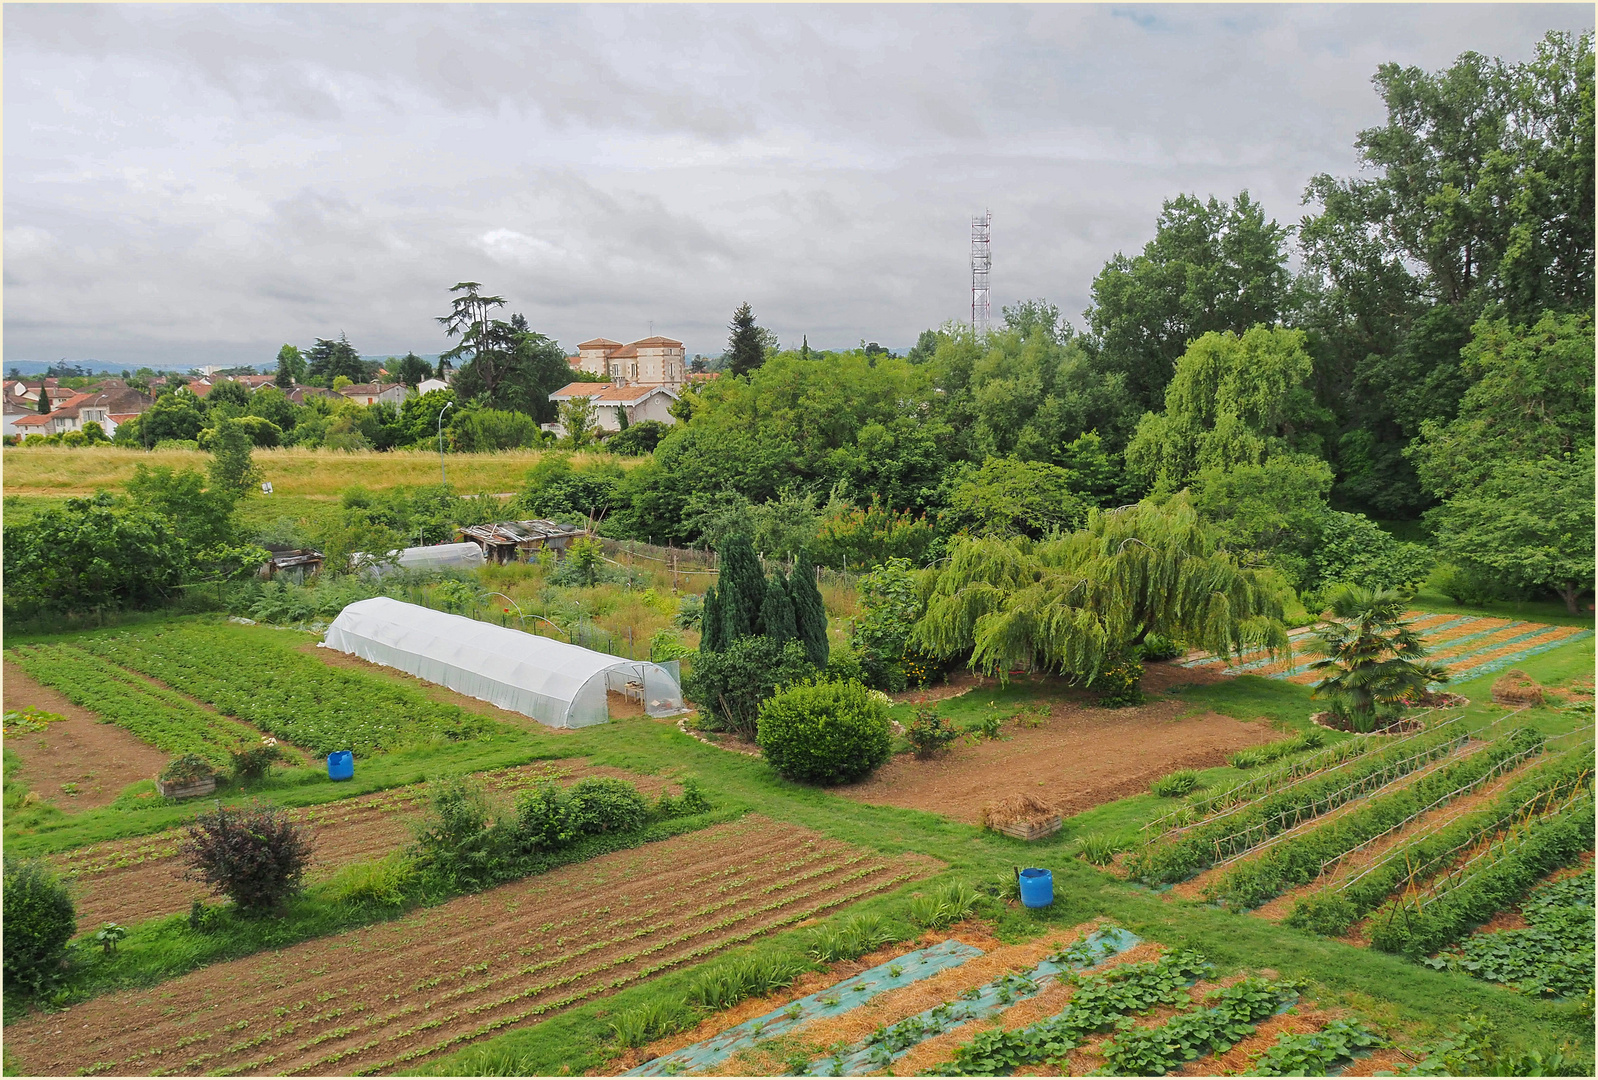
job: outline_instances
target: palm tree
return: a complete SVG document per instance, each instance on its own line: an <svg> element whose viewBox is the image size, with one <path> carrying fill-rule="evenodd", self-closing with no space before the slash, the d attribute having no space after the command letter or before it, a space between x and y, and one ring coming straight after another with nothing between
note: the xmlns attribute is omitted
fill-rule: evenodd
<svg viewBox="0 0 1598 1080"><path fill-rule="evenodd" d="M1310 669L1326 675L1314 688L1314 696L1330 697L1333 711L1351 730L1367 733L1396 722L1410 703L1426 692L1428 684L1447 681L1446 668L1422 661L1429 650L1402 617L1410 598L1406 592L1388 589L1376 590L1350 586L1333 595L1330 607L1333 618L1318 630L1309 651L1324 658L1313 663Z"/></svg>

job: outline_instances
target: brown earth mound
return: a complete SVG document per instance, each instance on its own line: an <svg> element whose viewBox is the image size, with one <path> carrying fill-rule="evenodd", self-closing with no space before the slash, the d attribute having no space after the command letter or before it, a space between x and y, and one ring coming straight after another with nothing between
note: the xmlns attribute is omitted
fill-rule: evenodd
<svg viewBox="0 0 1598 1080"><path fill-rule="evenodd" d="M983 806L981 814L981 822L985 827L996 828L1019 823L1034 823L1053 816L1055 812L1048 803L1028 792L1009 796Z"/></svg>

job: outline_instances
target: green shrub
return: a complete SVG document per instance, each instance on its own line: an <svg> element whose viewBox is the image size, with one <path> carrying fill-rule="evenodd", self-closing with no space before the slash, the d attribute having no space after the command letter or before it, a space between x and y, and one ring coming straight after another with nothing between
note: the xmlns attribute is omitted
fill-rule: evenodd
<svg viewBox="0 0 1598 1080"><path fill-rule="evenodd" d="M923 709L918 711L905 733L917 758L929 758L941 753L960 735L959 731L933 710Z"/></svg>
<svg viewBox="0 0 1598 1080"><path fill-rule="evenodd" d="M1139 705L1145 700L1140 688L1143 674L1142 662L1134 656L1110 658L1098 673L1087 680L1087 687L1099 694L1099 704L1104 707L1115 708Z"/></svg>
<svg viewBox="0 0 1598 1080"><path fill-rule="evenodd" d="M694 977L686 993L690 1002L714 1010L727 1009L750 997L761 996L790 985L808 968L803 962L790 959L755 956L721 963Z"/></svg>
<svg viewBox="0 0 1598 1080"><path fill-rule="evenodd" d="M500 880L513 838L509 831L490 824L492 809L480 785L473 779L456 777L431 781L429 813L415 827L418 864L442 884L451 889L479 889Z"/></svg>
<svg viewBox="0 0 1598 1080"><path fill-rule="evenodd" d="M238 750L230 750L231 772L234 779L241 781L262 779L267 776L272 765L286 756L272 737L266 736L259 745Z"/></svg>
<svg viewBox="0 0 1598 1080"><path fill-rule="evenodd" d="M808 953L817 960L828 963L854 959L894 940L894 935L886 929L879 915L854 916L841 922L813 928L809 932Z"/></svg>
<svg viewBox="0 0 1598 1080"><path fill-rule="evenodd" d="M641 828L649 817L649 804L633 785L618 778L592 777L580 781L569 790L566 800L567 831L575 837L625 831Z"/></svg>
<svg viewBox="0 0 1598 1080"><path fill-rule="evenodd" d="M654 816L663 819L680 816L688 816L708 812L713 806L696 779L692 777L686 777L681 781L682 795L675 797L664 791L659 797L653 810Z"/></svg>
<svg viewBox="0 0 1598 1080"><path fill-rule="evenodd" d="M1150 662L1167 661L1182 655L1182 649L1177 642L1157 634L1151 633L1146 636L1141 647L1141 659Z"/></svg>
<svg viewBox="0 0 1598 1080"><path fill-rule="evenodd" d="M1078 842L1078 854L1088 862L1094 865L1101 866L1109 865L1117 854L1125 849L1124 842L1097 832L1083 835Z"/></svg>
<svg viewBox="0 0 1598 1080"><path fill-rule="evenodd" d="M613 1036L620 1045L631 1048L643 1046L656 1039L685 1029L694 1022L694 1016L684 1003L658 1000L618 1011L610 1021L609 1026Z"/></svg>
<svg viewBox="0 0 1598 1080"><path fill-rule="evenodd" d="M811 682L795 685L774 695L761 708L758 725L758 742L768 761L778 773L790 779L824 784L843 783L862 778L888 759L891 753L891 732L885 704L872 698L864 685L857 682Z"/></svg>
<svg viewBox="0 0 1598 1080"><path fill-rule="evenodd" d="M916 925L929 929L942 929L969 916L977 903L979 893L965 882L953 882L926 894L918 894L912 899L908 913L910 921Z"/></svg>
<svg viewBox="0 0 1598 1080"><path fill-rule="evenodd" d="M215 768L207 761L198 755L190 753L182 755L167 764L159 775L160 780L167 783L189 783L210 778L215 774Z"/></svg>
<svg viewBox="0 0 1598 1080"><path fill-rule="evenodd" d="M42 861L14 861L8 858L4 861L3 890L0 894L0 915L3 919L3 965L5 985L38 992L53 982L59 973L68 942L76 931L75 909L67 888Z"/></svg>
<svg viewBox="0 0 1598 1080"><path fill-rule="evenodd" d="M795 640L779 644L766 636L745 636L735 640L719 651L709 652L702 649L684 683L683 692L709 719L722 728L750 738L756 735L762 702L781 688L813 676L816 671L806 657L803 646Z"/></svg>
<svg viewBox="0 0 1598 1080"><path fill-rule="evenodd" d="M417 877L417 868L414 860L402 852L394 852L380 860L355 862L341 867L325 885L326 893L331 901L358 907L370 904L385 906L397 906L405 902Z"/></svg>
<svg viewBox="0 0 1598 1080"><path fill-rule="evenodd" d="M241 912L253 914L269 912L301 888L302 876L310 860L311 846L304 830L279 809L257 805L246 809L221 806L214 812L200 815L188 828L180 850L193 875L230 898Z"/></svg>
<svg viewBox="0 0 1598 1080"><path fill-rule="evenodd" d="M1235 752L1228 758L1228 764L1234 768L1245 770L1255 768L1268 762L1268 758L1261 747L1248 747Z"/></svg>
<svg viewBox="0 0 1598 1080"><path fill-rule="evenodd" d="M1152 783L1150 791L1157 796L1172 798L1185 796L1202 786L1198 772L1189 768L1172 772Z"/></svg>

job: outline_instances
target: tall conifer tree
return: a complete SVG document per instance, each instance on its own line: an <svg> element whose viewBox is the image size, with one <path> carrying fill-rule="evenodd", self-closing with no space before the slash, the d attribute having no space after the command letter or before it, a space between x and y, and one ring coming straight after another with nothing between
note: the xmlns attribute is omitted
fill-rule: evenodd
<svg viewBox="0 0 1598 1080"><path fill-rule="evenodd" d="M817 587L815 569L807 552L800 551L787 583L794 611L797 635L804 647L809 661L818 667L824 667L828 660L830 649L827 637L827 620L824 603Z"/></svg>
<svg viewBox="0 0 1598 1080"><path fill-rule="evenodd" d="M705 593L700 621L701 636L700 649L706 652L719 652L726 644L723 634L722 610L716 585L711 585Z"/></svg>
<svg viewBox="0 0 1598 1080"><path fill-rule="evenodd" d="M795 611L782 575L779 571L768 578L765 593L763 597L760 617L759 632L773 641L779 646L798 637Z"/></svg>
<svg viewBox="0 0 1598 1080"><path fill-rule="evenodd" d="M765 576L748 536L734 536L724 543L719 553L718 601L721 608L722 648L742 637L757 633L760 611L766 588Z"/></svg>

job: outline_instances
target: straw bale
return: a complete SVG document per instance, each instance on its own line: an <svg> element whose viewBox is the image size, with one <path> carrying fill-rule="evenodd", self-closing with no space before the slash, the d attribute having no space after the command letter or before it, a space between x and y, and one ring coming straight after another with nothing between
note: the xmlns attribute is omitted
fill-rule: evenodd
<svg viewBox="0 0 1598 1080"><path fill-rule="evenodd" d="M1543 700L1543 688L1519 669L1512 669L1495 681L1491 690L1492 700L1500 704L1513 705L1534 705L1541 704Z"/></svg>
<svg viewBox="0 0 1598 1080"><path fill-rule="evenodd" d="M1023 823L1031 824L1056 815L1052 805L1032 794L1022 792L983 805L981 817L982 825L991 828L998 828L1008 825Z"/></svg>

